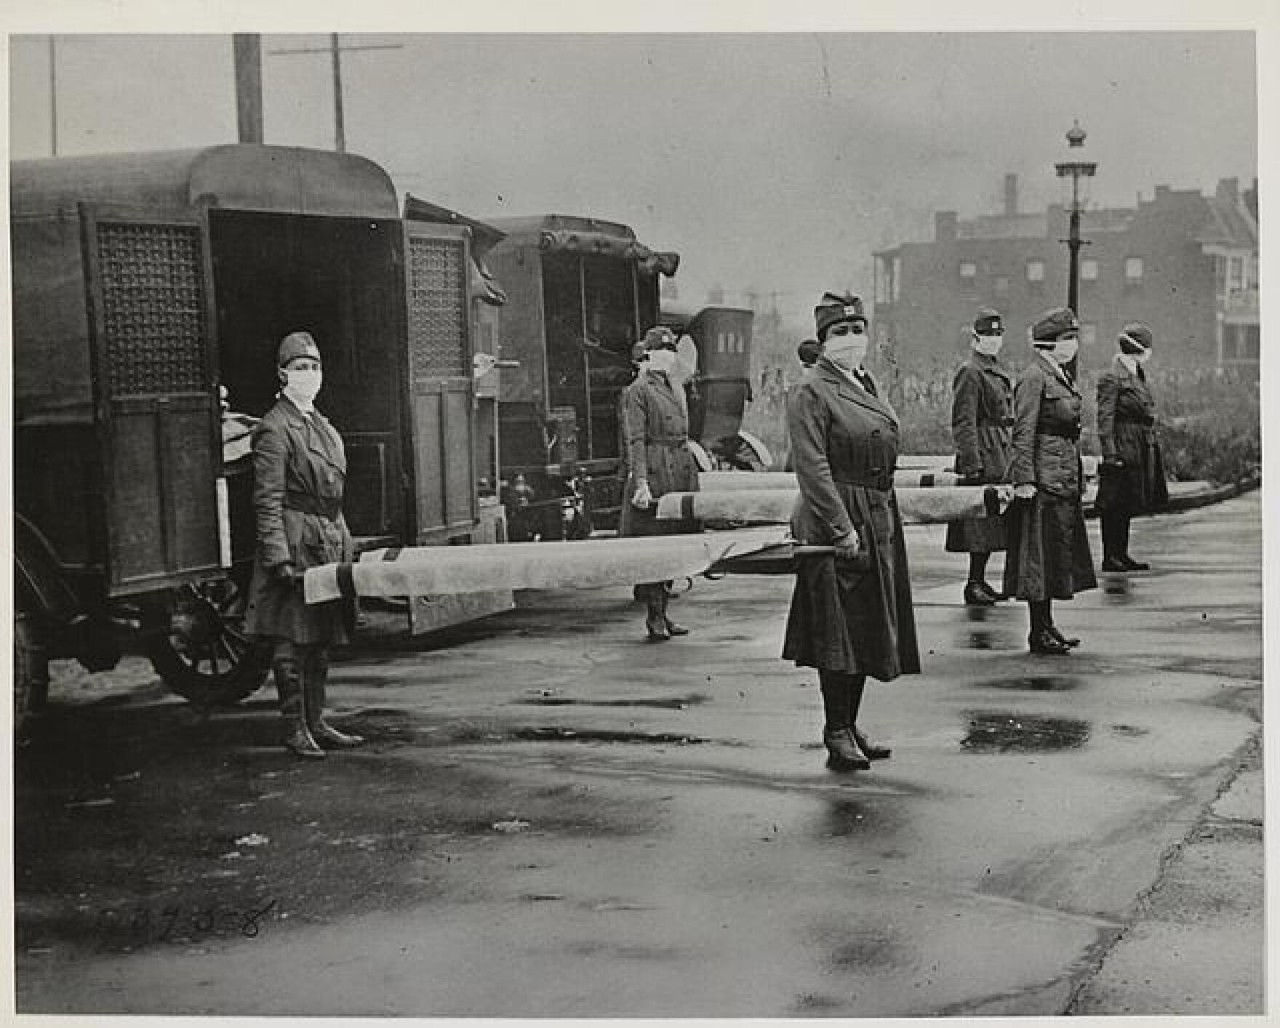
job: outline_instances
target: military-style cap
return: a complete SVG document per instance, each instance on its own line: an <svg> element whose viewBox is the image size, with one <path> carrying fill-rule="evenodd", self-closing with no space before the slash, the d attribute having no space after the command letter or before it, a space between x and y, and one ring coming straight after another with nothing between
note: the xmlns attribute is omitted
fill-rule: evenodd
<svg viewBox="0 0 1280 1028"><path fill-rule="evenodd" d="M642 341L645 351L650 351L660 349L676 350L678 345L676 336L672 330L663 326L655 326L647 331Z"/></svg>
<svg viewBox="0 0 1280 1028"><path fill-rule="evenodd" d="M849 293L839 294L831 292L826 292L814 310L817 333L820 340L824 338L827 330L832 326L842 321L859 321L867 323L861 299Z"/></svg>
<svg viewBox="0 0 1280 1028"><path fill-rule="evenodd" d="M303 357L309 357L319 361L321 357L318 347L310 333L305 331L297 331L289 334L281 341L277 354L277 367L286 367L292 360Z"/></svg>
<svg viewBox="0 0 1280 1028"><path fill-rule="evenodd" d="M822 353L822 345L815 340L811 339L806 339L798 345L796 353L801 363L807 367L814 365Z"/></svg>
<svg viewBox="0 0 1280 1028"><path fill-rule="evenodd" d="M1000 313L990 308L981 308L976 315L972 326L975 334L980 335L1003 335L1003 323Z"/></svg>
<svg viewBox="0 0 1280 1028"><path fill-rule="evenodd" d="M1122 353L1129 354L1137 354L1152 348L1153 342L1153 333L1149 326L1142 323L1134 322L1125 325L1119 335L1117 340Z"/></svg>
<svg viewBox="0 0 1280 1028"><path fill-rule="evenodd" d="M1033 324L1031 331L1033 344L1050 344L1071 333L1078 333L1079 323L1073 311L1067 307L1058 307L1046 311L1039 316Z"/></svg>

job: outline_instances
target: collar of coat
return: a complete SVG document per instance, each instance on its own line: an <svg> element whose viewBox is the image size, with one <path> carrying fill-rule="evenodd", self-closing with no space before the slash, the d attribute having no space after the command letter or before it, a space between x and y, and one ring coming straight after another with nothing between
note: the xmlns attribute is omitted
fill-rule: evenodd
<svg viewBox="0 0 1280 1028"><path fill-rule="evenodd" d="M821 357L813 370L817 379L832 386L841 396L880 415L890 421L896 428L898 424L896 413L886 399L872 395L850 374L845 372L825 357ZM862 372L876 385L879 393L879 387L871 373L864 368Z"/></svg>
<svg viewBox="0 0 1280 1028"><path fill-rule="evenodd" d="M308 451L345 473L345 460L342 450L341 437L319 410L313 407L310 412L304 412L282 392L277 399L277 406L287 418L290 424L304 436Z"/></svg>
<svg viewBox="0 0 1280 1028"><path fill-rule="evenodd" d="M971 361L975 367L982 371L996 375L1011 384L1012 380L1010 373L999 363L998 357L980 353L972 350Z"/></svg>
<svg viewBox="0 0 1280 1028"><path fill-rule="evenodd" d="M1057 380L1068 387L1074 393L1080 394L1076 383L1070 380L1062 369L1052 357L1045 351L1037 348L1036 353L1039 358Z"/></svg>

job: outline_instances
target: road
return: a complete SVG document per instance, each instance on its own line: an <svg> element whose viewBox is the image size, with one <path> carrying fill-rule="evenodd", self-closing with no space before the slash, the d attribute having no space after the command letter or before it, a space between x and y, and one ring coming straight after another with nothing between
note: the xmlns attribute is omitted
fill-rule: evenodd
<svg viewBox="0 0 1280 1028"><path fill-rule="evenodd" d="M138 672L103 696L84 681L54 691L55 704L16 757L17 1009L26 1013L535 1017L1052 1015L1067 1012L1209 1012L1170 994L1137 1001L1122 985L1152 959L1123 944L1261 734L1261 501L1257 492L1206 509L1137 522L1133 549L1154 571L1101 578L1101 588L1056 607L1059 625L1085 642L1070 658L1028 655L1025 607L970 611L959 604L965 557L943 553L941 525L907 530L925 673L867 689L865 727L894 744L894 757L866 773L835 775L823 769L817 676L778 659L791 579L742 575L696 584L672 609L694 634L662 645L648 644L629 589L526 594L519 609L418 644L385 642L350 652L333 670L335 721L369 736L366 748L312 765L280 751L269 690L207 721ZM1248 912L1217 961L1233 960L1235 1014L1262 1012L1261 876L1235 900ZM1108 960L1138 961L1107 980Z"/></svg>

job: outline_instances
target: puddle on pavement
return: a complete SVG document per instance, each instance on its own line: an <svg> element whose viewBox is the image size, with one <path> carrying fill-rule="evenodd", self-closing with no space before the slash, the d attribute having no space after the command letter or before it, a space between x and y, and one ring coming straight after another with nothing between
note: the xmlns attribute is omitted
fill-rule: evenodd
<svg viewBox="0 0 1280 1028"><path fill-rule="evenodd" d="M703 738L683 733L651 733L631 731L588 730L572 729L560 726L511 728L500 733L503 739L523 741L561 741L587 743L594 742L663 744L699 744L709 741Z"/></svg>
<svg viewBox="0 0 1280 1028"><path fill-rule="evenodd" d="M818 835L828 838L843 838L868 832L878 837L882 836L894 826L894 820L883 804L873 804L861 799L843 797L831 801L824 807Z"/></svg>
<svg viewBox="0 0 1280 1028"><path fill-rule="evenodd" d="M1124 605L1132 603L1135 598L1133 589L1129 576L1122 574L1103 574L1100 578L1105 603L1112 605Z"/></svg>
<svg viewBox="0 0 1280 1028"><path fill-rule="evenodd" d="M989 607L966 606L964 610L968 627L959 633L958 645L965 648L983 651L1017 649L1022 648L1021 629L1010 624L1010 611Z"/></svg>
<svg viewBox="0 0 1280 1028"><path fill-rule="evenodd" d="M1082 684L1080 679L1068 676L1043 675L1045 676L1017 676L999 679L987 680L976 683L977 688L986 688L1033 691L1072 691Z"/></svg>
<svg viewBox="0 0 1280 1028"><path fill-rule="evenodd" d="M967 715L968 730L960 745L965 751L977 753L1017 753L1054 751L1082 747L1090 737L1091 729L1089 722L1077 719L1021 714L1013 712L972 712Z"/></svg>
<svg viewBox="0 0 1280 1028"><path fill-rule="evenodd" d="M708 702L709 697L704 694L692 694L687 696L665 697L646 699L593 700L563 696L554 690L539 690L519 702L526 705L547 706L580 706L614 708L642 708L682 710Z"/></svg>

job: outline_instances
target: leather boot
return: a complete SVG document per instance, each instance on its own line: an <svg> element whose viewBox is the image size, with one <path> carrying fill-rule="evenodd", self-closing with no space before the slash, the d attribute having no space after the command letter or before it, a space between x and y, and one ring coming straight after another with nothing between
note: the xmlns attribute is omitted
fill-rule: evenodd
<svg viewBox="0 0 1280 1028"><path fill-rule="evenodd" d="M653 642L664 642L669 640L670 634L667 628L664 610L664 602L665 588L662 583L646 583L641 586L647 609L646 620L647 638Z"/></svg>
<svg viewBox="0 0 1280 1028"><path fill-rule="evenodd" d="M850 728L846 726L826 726L823 732L823 740L828 752L827 768L836 771L868 770L871 766L870 760L859 747Z"/></svg>
<svg viewBox="0 0 1280 1028"><path fill-rule="evenodd" d="M689 634L689 629L671 620L667 615L667 609L670 598L670 582L663 582L661 586L660 600L663 620L667 631L670 636L683 636Z"/></svg>
<svg viewBox="0 0 1280 1028"><path fill-rule="evenodd" d="M313 739L321 745L336 748L354 748L366 741L359 735L343 733L326 722L323 715L325 706L327 677L329 667L327 654L320 648L308 654L304 660L303 669L304 703L307 726Z"/></svg>
<svg viewBox="0 0 1280 1028"><path fill-rule="evenodd" d="M866 770L870 768L870 760L860 749L853 733L853 720L864 680L858 676L842 672L819 670L819 677L824 709L824 722L823 741L828 753L827 768L836 771Z"/></svg>
<svg viewBox="0 0 1280 1028"><path fill-rule="evenodd" d="M871 741L855 725L852 730L853 737L859 748L870 760L888 759L891 755L892 751L891 747Z"/></svg>
<svg viewBox="0 0 1280 1028"><path fill-rule="evenodd" d="M298 663L294 658L278 657L272 665L284 730L283 745L297 756L312 759L324 758L325 754L310 733L305 714L302 679Z"/></svg>

